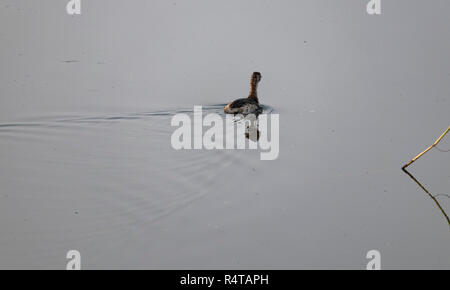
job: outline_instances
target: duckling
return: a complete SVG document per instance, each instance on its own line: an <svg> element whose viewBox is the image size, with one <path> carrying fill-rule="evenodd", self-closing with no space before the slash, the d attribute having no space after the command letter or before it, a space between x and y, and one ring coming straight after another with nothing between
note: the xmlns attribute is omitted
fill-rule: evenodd
<svg viewBox="0 0 450 290"><path fill-rule="evenodd" d="M262 107L259 105L259 101L257 95L257 90L258 84L261 79L261 74L258 72L254 72L251 77L250 86L250 92L248 97L235 100L227 104L224 109L224 112L228 114L241 114L245 115L250 114L254 114L258 115L263 111Z"/></svg>

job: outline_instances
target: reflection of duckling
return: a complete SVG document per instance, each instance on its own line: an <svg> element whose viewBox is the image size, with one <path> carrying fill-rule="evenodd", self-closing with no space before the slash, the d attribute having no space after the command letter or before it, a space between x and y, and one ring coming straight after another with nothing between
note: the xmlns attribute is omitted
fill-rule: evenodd
<svg viewBox="0 0 450 290"><path fill-rule="evenodd" d="M250 140L254 142L256 142L258 141L260 136L260 132L258 129L258 118L256 115L252 114L249 115L245 117L247 118L244 118L250 122L246 129L245 137Z"/></svg>
<svg viewBox="0 0 450 290"><path fill-rule="evenodd" d="M244 98L233 101L226 105L223 112L230 114L245 114L243 115L252 114L258 114L262 113L262 108L259 104L257 93L257 86L261 79L261 74L258 72L254 72L252 75L250 84L251 88L248 98Z"/></svg>
<svg viewBox="0 0 450 290"><path fill-rule="evenodd" d="M260 131L256 129L255 130L245 133L245 137L250 140L254 142L257 142L259 140L260 136Z"/></svg>

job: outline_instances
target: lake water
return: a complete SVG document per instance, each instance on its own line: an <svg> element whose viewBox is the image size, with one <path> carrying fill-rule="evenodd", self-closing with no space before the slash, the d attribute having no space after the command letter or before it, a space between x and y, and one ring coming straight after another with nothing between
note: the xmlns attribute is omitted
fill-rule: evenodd
<svg viewBox="0 0 450 290"><path fill-rule="evenodd" d="M0 268L66 269L66 253L73 249L80 251L84 269L366 269L368 250L379 250L383 269L450 269L450 234L448 221L431 198L400 167L434 142L449 125L450 93L450 1L382 1L382 15L370 16L365 11L366 1L252 1L199 1L82 1L82 15L69 16L65 11L66 1L44 1L4 0L0 7ZM260 161L260 150L173 150L170 141L174 129L170 121L177 112L192 115L193 105L203 105L206 113L223 113L223 103L247 95L249 78L253 70L263 73L258 98L280 116L280 150L278 160ZM450 153L433 149L407 169L436 197L444 210L450 210ZM450 149L450 136L446 136L438 146L443 151Z"/></svg>

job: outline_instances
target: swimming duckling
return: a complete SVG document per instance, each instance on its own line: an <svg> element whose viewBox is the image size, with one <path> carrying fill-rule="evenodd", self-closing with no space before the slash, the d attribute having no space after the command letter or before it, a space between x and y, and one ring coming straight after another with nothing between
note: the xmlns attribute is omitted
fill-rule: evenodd
<svg viewBox="0 0 450 290"><path fill-rule="evenodd" d="M258 115L263 111L262 107L259 105L259 101L257 95L257 86L261 79L261 74L258 72L254 72L251 77L250 86L251 87L250 92L248 98L244 98L235 100L226 105L223 111L228 114L241 114L245 115L250 114L254 114Z"/></svg>

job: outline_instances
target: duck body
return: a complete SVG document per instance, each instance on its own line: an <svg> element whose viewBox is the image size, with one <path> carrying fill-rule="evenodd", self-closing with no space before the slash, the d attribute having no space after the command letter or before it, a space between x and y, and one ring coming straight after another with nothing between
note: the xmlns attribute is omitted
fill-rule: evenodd
<svg viewBox="0 0 450 290"><path fill-rule="evenodd" d="M263 110L259 103L257 95L257 90L258 84L261 79L261 74L258 72L254 72L251 77L250 86L250 92L248 97L235 100L227 104L224 109L224 112L228 114L241 114L245 115L252 114L257 114L255 115L261 114Z"/></svg>
<svg viewBox="0 0 450 290"><path fill-rule="evenodd" d="M255 100L247 98L242 98L231 102L224 107L224 112L228 114L241 114L245 115L250 114L261 114L263 110L262 109L257 100Z"/></svg>

